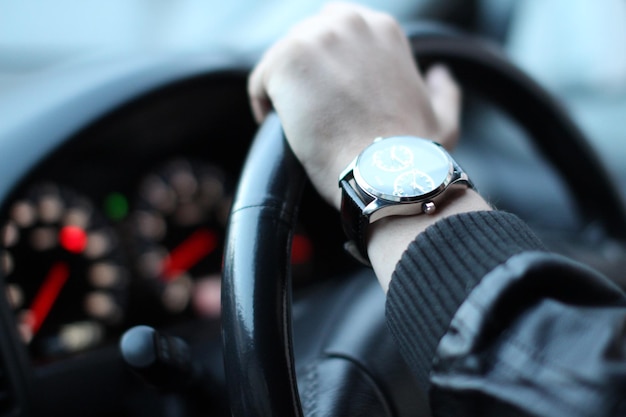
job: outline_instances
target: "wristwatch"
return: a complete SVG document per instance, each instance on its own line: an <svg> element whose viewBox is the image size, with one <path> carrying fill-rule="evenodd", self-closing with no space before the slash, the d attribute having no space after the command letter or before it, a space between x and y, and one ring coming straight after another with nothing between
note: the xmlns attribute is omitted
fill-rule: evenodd
<svg viewBox="0 0 626 417"><path fill-rule="evenodd" d="M377 138L352 161L339 177L339 186L342 190L341 214L344 230L349 240L346 244L346 249L351 255L364 264L369 265L366 237L369 224L388 216L403 215L430 214L434 213L445 192L454 186L473 187L472 183L466 174L442 146L433 141L413 136L394 136L382 138Z"/></svg>

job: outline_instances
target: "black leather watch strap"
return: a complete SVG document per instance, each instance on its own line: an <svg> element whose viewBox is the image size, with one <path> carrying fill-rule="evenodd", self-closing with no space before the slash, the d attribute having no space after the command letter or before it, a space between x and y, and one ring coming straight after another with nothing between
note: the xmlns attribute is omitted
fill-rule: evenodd
<svg viewBox="0 0 626 417"><path fill-rule="evenodd" d="M370 262L367 252L367 227L369 224L369 218L363 214L363 211L369 201L365 202L362 200L357 192L347 180L341 180L340 185L342 192L341 212L343 228L345 233L349 240L346 244L346 250L359 261L369 266Z"/></svg>

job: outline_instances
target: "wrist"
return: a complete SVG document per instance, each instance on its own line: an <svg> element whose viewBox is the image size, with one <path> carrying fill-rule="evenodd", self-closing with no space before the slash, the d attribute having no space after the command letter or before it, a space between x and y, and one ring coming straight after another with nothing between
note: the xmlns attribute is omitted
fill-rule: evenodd
<svg viewBox="0 0 626 417"><path fill-rule="evenodd" d="M491 210L491 208L479 194L472 189L458 189L447 193L445 200L441 202L434 214L428 215L423 214L410 216L389 216L371 224L367 244L368 253L372 266L381 285L386 292L396 265L404 252L415 239L430 226L447 217L466 212Z"/></svg>

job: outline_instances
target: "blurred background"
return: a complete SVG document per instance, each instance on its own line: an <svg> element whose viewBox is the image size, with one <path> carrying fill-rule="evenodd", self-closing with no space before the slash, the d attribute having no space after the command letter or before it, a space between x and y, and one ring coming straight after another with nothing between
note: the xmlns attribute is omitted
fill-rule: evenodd
<svg viewBox="0 0 626 417"><path fill-rule="evenodd" d="M228 2L199 0L168 1L164 0L58 0L51 2L0 0L0 94L16 88L32 79L96 57L142 53L183 52L226 53L254 61L269 44L283 34L295 22L318 10L326 2L318 0L233 0ZM365 0L360 3L391 13L404 23L423 19L443 21L498 42L514 60L562 100L597 146L598 151L614 172L620 172L626 152L624 120L626 108L626 1L622 0L404 0Z"/></svg>
<svg viewBox="0 0 626 417"><path fill-rule="evenodd" d="M161 51L165 50L188 51L227 51L231 53L254 53L264 48L281 35L295 22L319 10L326 1L314 0L295 1L277 0L234 0L229 2L200 0L169 1L165 0L116 0L104 2L99 1L63 0L48 2L0 0L0 69L4 72L28 71L90 54L132 51ZM389 12L403 21L412 20L421 16L448 18L464 1L442 1L368 0L360 3Z"/></svg>
<svg viewBox="0 0 626 417"><path fill-rule="evenodd" d="M110 0L105 2L92 0L56 0L52 2L0 0L0 93L16 84L24 75L100 55L155 51L224 51L245 56L256 56L295 22L318 10L324 2L319 0L232 0L228 2L204 0ZM550 89L565 100L585 128L599 144L604 156L613 166L620 163L613 158L614 153L602 150L623 137L623 129L619 120L626 112L626 2L622 0L601 0L592 2L587 0L365 0L360 3L391 13L403 22L425 19L445 21L494 40L502 45L512 58Z"/></svg>

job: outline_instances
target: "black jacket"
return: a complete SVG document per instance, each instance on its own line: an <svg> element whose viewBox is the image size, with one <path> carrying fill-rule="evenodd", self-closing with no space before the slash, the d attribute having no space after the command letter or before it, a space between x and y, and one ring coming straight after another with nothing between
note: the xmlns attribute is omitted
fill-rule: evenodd
<svg viewBox="0 0 626 417"><path fill-rule="evenodd" d="M513 215L495 211L463 214L440 221L417 238L404 255L397 267L389 289L386 309L388 322L405 358L429 393L433 416L479 416L483 417L528 416L626 416L626 298L619 288L590 269L563 257L546 252L540 242L523 222Z"/></svg>

